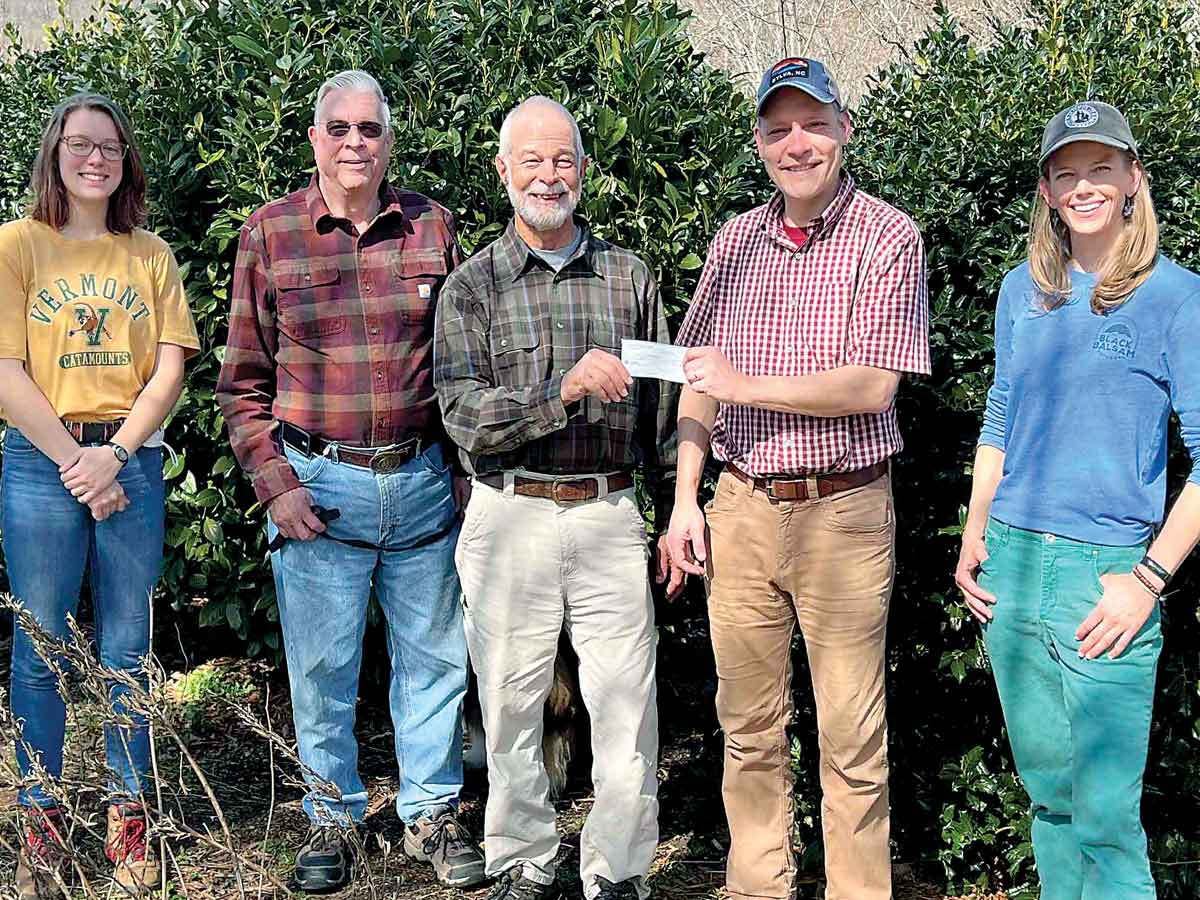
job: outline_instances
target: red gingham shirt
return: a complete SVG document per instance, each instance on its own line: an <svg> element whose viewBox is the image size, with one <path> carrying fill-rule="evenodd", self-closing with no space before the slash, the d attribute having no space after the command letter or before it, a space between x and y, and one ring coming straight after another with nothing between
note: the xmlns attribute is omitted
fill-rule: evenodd
<svg viewBox="0 0 1200 900"><path fill-rule="evenodd" d="M233 278L229 336L216 392L239 464L250 474L258 499L263 502L300 485L274 434L280 419L324 438L354 446L384 446L421 435L435 441L444 435L431 377L434 313L441 285L460 258L451 213L427 197L382 184L380 213L361 235L350 221L332 216L314 178L308 187L256 210L242 229Z"/></svg>
<svg viewBox="0 0 1200 900"><path fill-rule="evenodd" d="M676 343L685 346L715 346L723 351L737 370L751 376L800 376L852 364L920 374L930 373L926 271L921 236L910 218L895 208L856 189L852 179L844 174L837 195L822 215L812 223L807 241L800 248L784 233L782 195L725 223L713 240L701 278ZM721 404L711 439L714 456L755 476L796 475L851 471L872 465L898 452L903 446L893 404L885 413L829 417L814 417L740 405Z"/></svg>

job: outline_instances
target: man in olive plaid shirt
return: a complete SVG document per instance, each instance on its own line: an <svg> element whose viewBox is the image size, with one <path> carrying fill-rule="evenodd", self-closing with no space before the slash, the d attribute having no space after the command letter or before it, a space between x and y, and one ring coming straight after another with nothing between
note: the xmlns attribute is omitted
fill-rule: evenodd
<svg viewBox="0 0 1200 900"><path fill-rule="evenodd" d="M596 795L581 840L581 879L587 900L646 897L645 878L657 843L657 716L655 704L655 635L648 577L645 527L634 493L632 471L641 465L652 495L671 497L676 393L672 385L631 378L619 358L622 339L670 342L653 274L636 256L601 239L572 217L587 166L577 126L568 112L555 102L535 96L510 113L501 130L497 166L517 214L503 236L453 272L443 289L436 328L435 383L447 428L474 483L457 552L471 659L479 680L490 780L484 839L488 874L501 877L495 900L543 900L553 896L559 838L540 751L543 705L552 685L559 634L565 628L578 655L581 693L593 722ZM656 522L666 523L667 508L660 504Z"/></svg>

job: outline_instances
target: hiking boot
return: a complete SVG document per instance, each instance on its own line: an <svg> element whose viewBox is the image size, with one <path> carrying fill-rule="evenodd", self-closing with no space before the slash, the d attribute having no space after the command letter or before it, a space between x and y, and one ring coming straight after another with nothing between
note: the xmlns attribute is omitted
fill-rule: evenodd
<svg viewBox="0 0 1200 900"><path fill-rule="evenodd" d="M451 887L465 887L479 884L486 880L484 856L481 851L457 817L455 809L448 805L440 805L404 828L404 848L406 855L414 859L430 863L439 882Z"/></svg>
<svg viewBox="0 0 1200 900"><path fill-rule="evenodd" d="M134 895L157 888L160 883L160 863L154 847L148 838L145 812L141 804L129 802L109 805L107 817L107 833L105 843L105 854L114 865L114 882L129 893Z"/></svg>
<svg viewBox="0 0 1200 900"><path fill-rule="evenodd" d="M57 900L65 895L59 888L56 875L64 881L69 873L69 859L64 838L65 830L61 814L57 809L43 810L32 808L27 810L28 820L25 839L18 856L18 863L16 871L16 888L18 900Z"/></svg>
<svg viewBox="0 0 1200 900"><path fill-rule="evenodd" d="M626 879L616 883L611 882L601 876L596 876L595 882L600 891L594 900L639 900L639 896L634 879Z"/></svg>
<svg viewBox="0 0 1200 900"><path fill-rule="evenodd" d="M299 889L310 894L337 890L350 882L352 871L352 851L345 832L340 828L332 826L323 827L314 825L310 827L305 844L297 851L294 878Z"/></svg>
<svg viewBox="0 0 1200 900"><path fill-rule="evenodd" d="M559 893L556 883L546 885L528 879L521 872L517 866L502 873L493 889L488 895L487 900L557 900Z"/></svg>

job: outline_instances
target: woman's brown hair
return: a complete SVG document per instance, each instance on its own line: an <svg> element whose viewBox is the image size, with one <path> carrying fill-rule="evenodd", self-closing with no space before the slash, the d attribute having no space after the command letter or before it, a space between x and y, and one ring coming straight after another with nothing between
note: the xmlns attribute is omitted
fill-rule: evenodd
<svg viewBox="0 0 1200 900"><path fill-rule="evenodd" d="M30 191L32 198L29 210L30 217L58 230L67 224L70 211L67 192L59 170L59 157L66 119L73 112L80 109L90 109L105 113L112 120L120 141L126 148L121 182L108 201L106 224L108 231L117 234L128 233L145 222L145 174L129 120L115 103L103 95L85 92L76 94L66 99L55 108L45 128L31 174Z"/></svg>
<svg viewBox="0 0 1200 900"><path fill-rule="evenodd" d="M1091 297L1091 309L1101 315L1118 307L1150 276L1158 256L1159 228L1151 195L1149 175L1132 153L1125 153L1128 164L1142 169L1141 184L1133 198L1131 214L1126 219L1120 236L1102 266ZM1048 312L1062 305L1070 298L1071 288L1070 270L1071 244L1069 228L1059 215L1050 208L1040 189L1036 195L1028 242L1030 273Z"/></svg>

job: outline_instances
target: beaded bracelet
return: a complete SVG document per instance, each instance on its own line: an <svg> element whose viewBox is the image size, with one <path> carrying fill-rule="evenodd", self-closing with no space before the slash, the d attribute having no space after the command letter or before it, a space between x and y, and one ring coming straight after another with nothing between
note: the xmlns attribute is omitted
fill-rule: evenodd
<svg viewBox="0 0 1200 900"><path fill-rule="evenodd" d="M1154 586L1147 577L1140 572L1136 566L1131 572L1148 592L1157 599L1161 599L1162 594L1161 590Z"/></svg>

